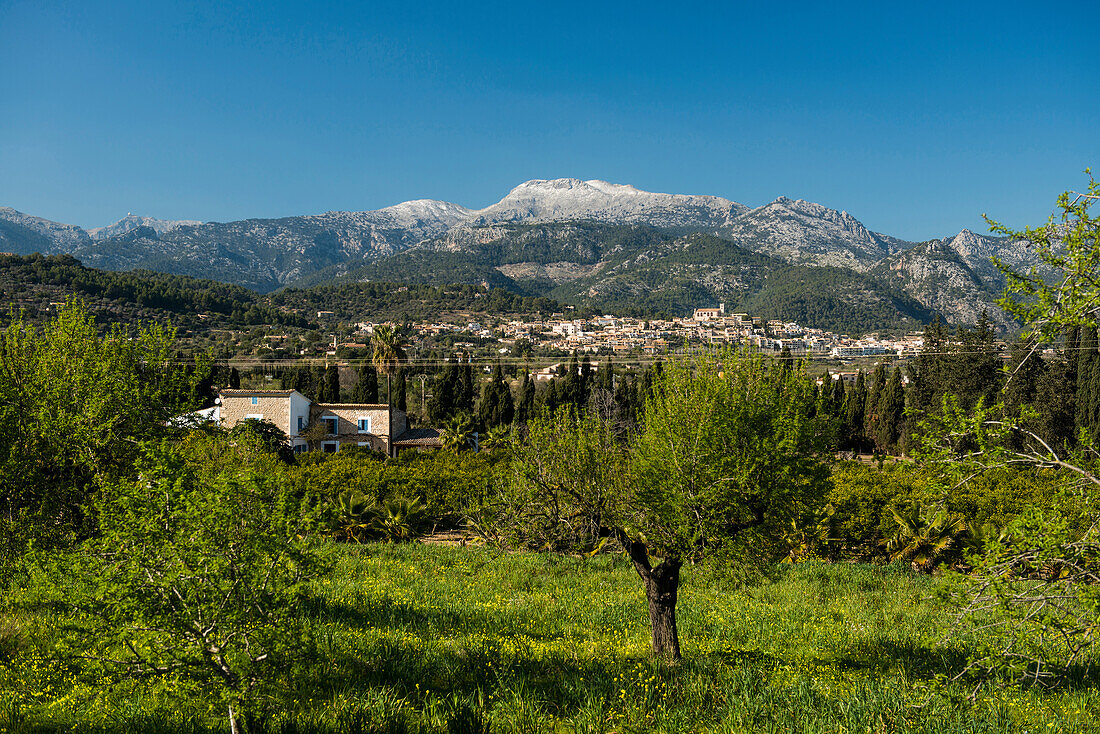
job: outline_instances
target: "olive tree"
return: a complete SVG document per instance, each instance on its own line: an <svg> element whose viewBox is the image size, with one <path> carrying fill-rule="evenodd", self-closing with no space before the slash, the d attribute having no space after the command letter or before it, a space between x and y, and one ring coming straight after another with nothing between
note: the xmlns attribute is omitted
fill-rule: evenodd
<svg viewBox="0 0 1100 734"><path fill-rule="evenodd" d="M681 658L676 612L682 566L708 556L724 558L743 569L770 563L776 558L781 534L792 518L804 511L814 493L820 493L828 473L815 456L821 430L811 415L815 391L803 373L747 353L726 352L720 356L677 362L666 368L647 399L643 424L637 434L621 438L609 422L565 408L548 418L530 422L528 437L515 448L514 477L495 516L495 527L503 537L548 549L597 551L612 538L630 558L646 592L654 653L673 662Z"/></svg>

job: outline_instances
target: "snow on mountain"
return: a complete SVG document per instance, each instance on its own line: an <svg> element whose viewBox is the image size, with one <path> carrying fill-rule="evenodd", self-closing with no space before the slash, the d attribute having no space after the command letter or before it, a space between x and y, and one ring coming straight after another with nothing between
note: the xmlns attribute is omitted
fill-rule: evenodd
<svg viewBox="0 0 1100 734"><path fill-rule="evenodd" d="M163 234L180 226L203 224L197 220L165 220L128 214L127 216L112 224L86 230L93 240L102 240L112 236L120 235L141 227L148 227L159 234Z"/></svg>
<svg viewBox="0 0 1100 734"><path fill-rule="evenodd" d="M449 226L453 226L469 219L474 210L449 202L425 199L418 199L404 202L377 210L371 213L384 217L391 217L395 224L399 223L406 226L425 220L432 221Z"/></svg>
<svg viewBox="0 0 1100 734"><path fill-rule="evenodd" d="M63 224L42 218L25 214L9 207L0 207L0 252L10 252L14 254L29 254L35 252L46 254L69 253L89 244L91 240L87 232L78 226Z"/></svg>
<svg viewBox="0 0 1100 734"><path fill-rule="evenodd" d="M499 202L472 213L471 225L482 225L509 222L543 222L565 220L591 220L623 224L643 224L665 228L685 228L716 231L727 225L738 215L747 210L745 206L720 197L655 193L643 191L629 185L614 184L599 180L582 181L578 179L567 178L551 180L532 180L515 187Z"/></svg>
<svg viewBox="0 0 1100 734"><path fill-rule="evenodd" d="M783 259L793 263L847 267L863 272L892 252L911 244L872 232L852 216L815 203L781 196L770 203L743 214L722 230L721 235L748 249Z"/></svg>

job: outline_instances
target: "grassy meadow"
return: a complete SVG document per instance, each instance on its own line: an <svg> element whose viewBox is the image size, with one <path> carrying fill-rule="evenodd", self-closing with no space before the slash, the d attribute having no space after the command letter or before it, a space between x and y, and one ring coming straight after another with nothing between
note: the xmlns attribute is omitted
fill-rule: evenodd
<svg viewBox="0 0 1100 734"><path fill-rule="evenodd" d="M607 555L587 560L456 547L372 544L335 547L336 571L318 582L308 621L314 652L285 672L259 703L267 732L917 732L1100 732L1100 690L1084 683L1049 692L1012 686L981 691L969 701L972 685L948 681L967 651L940 643L951 617L937 595L943 581L891 567L810 562L780 569L773 580L742 588L701 568L686 567L678 606L684 663L672 668L651 657L642 586L624 557ZM228 732L224 706L212 684L173 678L120 680L87 669L63 642L79 635L80 619L59 620L47 611L0 617L0 732Z"/></svg>

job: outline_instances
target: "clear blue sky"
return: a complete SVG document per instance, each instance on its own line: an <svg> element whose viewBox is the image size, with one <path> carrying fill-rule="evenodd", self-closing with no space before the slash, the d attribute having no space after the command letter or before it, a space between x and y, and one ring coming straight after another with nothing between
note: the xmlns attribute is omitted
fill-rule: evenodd
<svg viewBox="0 0 1100 734"><path fill-rule="evenodd" d="M755 207L783 194L847 210L873 229L913 240L984 227L982 211L1018 226L1044 219L1061 190L1083 186L1085 166L1100 167L1100 83L1095 69L1100 3L1081 3L1050 10L1041 3L716 3L478 3L172 2L0 0L0 205L84 227L108 224L130 211L157 217L219 220L378 208L412 198L437 198L473 207L486 206L526 179L563 177L599 178L661 192L718 194Z"/></svg>

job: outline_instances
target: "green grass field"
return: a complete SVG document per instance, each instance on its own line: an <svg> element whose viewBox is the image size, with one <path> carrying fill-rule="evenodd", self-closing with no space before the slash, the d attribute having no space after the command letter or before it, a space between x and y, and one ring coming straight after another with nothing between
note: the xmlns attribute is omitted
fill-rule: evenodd
<svg viewBox="0 0 1100 734"><path fill-rule="evenodd" d="M684 663L668 668L651 657L642 587L624 557L605 556L590 560L411 544L340 547L335 573L321 582L310 613L317 654L293 668L263 703L269 732L877 732L1100 732L1100 696L1095 686L1077 685L1050 692L1009 687L984 691L968 701L973 686L948 682L966 651L939 644L951 618L936 596L939 582L895 568L809 563L779 570L776 580L741 589L700 569L687 566L679 606ZM224 708L208 684L172 679L118 681L94 676L52 652L63 625L43 612L37 616L0 618L0 732L123 731L189 732L228 731Z"/></svg>

